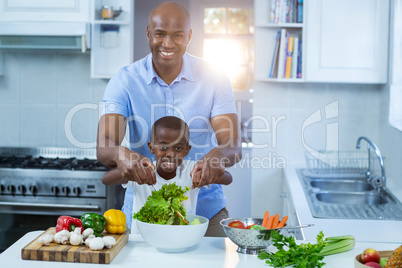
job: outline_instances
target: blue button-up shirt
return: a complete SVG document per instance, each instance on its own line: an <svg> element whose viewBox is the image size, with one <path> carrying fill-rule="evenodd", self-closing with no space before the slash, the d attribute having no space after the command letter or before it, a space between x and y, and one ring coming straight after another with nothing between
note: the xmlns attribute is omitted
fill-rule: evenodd
<svg viewBox="0 0 402 268"><path fill-rule="evenodd" d="M157 74L153 67L152 54L130 65L124 67L117 71L107 85L103 100L103 113L117 113L126 117L129 130L129 148L153 160L155 159L148 149L147 143L150 139L150 131L153 123L160 118L166 116L176 116L182 118L190 127L190 143L192 147L186 159L197 161L212 149L218 145L212 128L210 124L210 119L215 116L223 114L236 113L233 94L230 82L226 75L214 68L203 60L186 53L183 57L182 71L170 85L166 84ZM221 185L213 185L209 188L202 188L199 193L197 205L197 214L209 218L213 216L225 206L226 202ZM132 214L133 188L128 186L125 196L123 210L127 218L127 224L131 227Z"/></svg>

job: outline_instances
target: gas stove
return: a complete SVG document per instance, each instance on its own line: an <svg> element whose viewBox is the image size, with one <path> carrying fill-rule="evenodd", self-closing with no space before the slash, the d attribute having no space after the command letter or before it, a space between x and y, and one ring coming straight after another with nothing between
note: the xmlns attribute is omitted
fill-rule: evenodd
<svg viewBox="0 0 402 268"><path fill-rule="evenodd" d="M102 213L106 210L115 207L115 186L106 187L101 181L102 176L108 169L96 160L96 150L61 148L8 148L0 148L0 213L36 214L45 215L80 215L84 212L97 212Z"/></svg>
<svg viewBox="0 0 402 268"><path fill-rule="evenodd" d="M12 168L35 169L55 169L59 170L63 169L72 170L79 170L102 171L107 171L107 168L105 167L99 162L95 160L86 158L82 159L77 159L76 157L68 158L68 159L56 157L57 158L51 158L39 156L40 157L34 157L30 155L26 156L0 156L0 168Z"/></svg>

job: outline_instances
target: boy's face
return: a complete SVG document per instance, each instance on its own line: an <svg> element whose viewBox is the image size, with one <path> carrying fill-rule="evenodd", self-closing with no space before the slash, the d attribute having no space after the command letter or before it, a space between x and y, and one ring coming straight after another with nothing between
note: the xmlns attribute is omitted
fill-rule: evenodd
<svg viewBox="0 0 402 268"><path fill-rule="evenodd" d="M191 147L188 143L189 137L181 131L167 128L160 127L155 130L155 134L152 142L147 142L151 153L156 155L155 156L157 164L157 171L160 176L165 179L170 179L175 177L177 167L183 162L183 158L188 155L189 151Z"/></svg>

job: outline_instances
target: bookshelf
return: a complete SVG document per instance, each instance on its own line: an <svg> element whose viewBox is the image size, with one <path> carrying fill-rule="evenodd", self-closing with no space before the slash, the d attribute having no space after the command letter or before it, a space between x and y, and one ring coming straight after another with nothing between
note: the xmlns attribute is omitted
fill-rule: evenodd
<svg viewBox="0 0 402 268"><path fill-rule="evenodd" d="M279 30L281 33L284 28L287 36L298 37L299 41L304 39L304 23L290 22L281 22L280 16L278 19L278 23L272 22L270 18L271 5L271 1L277 2L274 0L254 0L255 8L255 56L255 80L265 82L293 83L304 82L303 69L304 71L304 62L303 53L301 60L298 64L301 68L301 78L295 78L297 74L292 76L292 78L282 78L274 74L274 77L270 77L271 68L273 61L276 44L277 34ZM286 70L285 66L286 62L286 56L280 60L283 62L283 72L285 76ZM301 44L301 51L303 52L305 47L303 40ZM278 0L282 4L288 1ZM280 53L277 52L278 62ZM281 48L280 41L277 47ZM292 2L296 3L299 1L294 1ZM279 66L274 68L277 70ZM286 37L286 42L289 40ZM293 63L294 65L294 60L292 58Z"/></svg>
<svg viewBox="0 0 402 268"><path fill-rule="evenodd" d="M277 0L254 0L255 22L255 60L254 77L256 82L269 82L288 83L309 82L379 84L387 83L388 75L388 44L390 0L375 0L367 2L366 0L343 1L335 0L303 0L303 23L287 23L281 22L277 24L270 22L271 1ZM302 77L297 79L273 78L269 77L274 52L277 30L285 29L290 34L298 35L302 40L302 58L301 62L302 72ZM288 2L292 0L278 0L284 2Z"/></svg>

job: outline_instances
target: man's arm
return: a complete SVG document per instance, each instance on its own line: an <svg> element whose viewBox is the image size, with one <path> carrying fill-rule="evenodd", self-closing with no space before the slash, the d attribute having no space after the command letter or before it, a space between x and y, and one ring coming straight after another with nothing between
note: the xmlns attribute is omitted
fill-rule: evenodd
<svg viewBox="0 0 402 268"><path fill-rule="evenodd" d="M120 145L124 137L126 128L126 118L119 114L105 114L100 118L98 126L97 149L97 159L103 164L108 167L117 167L118 168L123 179L133 181L135 181L140 184L156 184L156 179L154 172L155 168L152 162L147 158L125 147Z"/></svg>
<svg viewBox="0 0 402 268"><path fill-rule="evenodd" d="M240 133L237 114L225 114L216 116L211 119L211 124L214 130L218 143L218 147L214 148L196 163L192 173L193 185L199 187L213 183L218 182L225 173L225 167L229 167L239 162L242 156L241 147L241 141L239 133Z"/></svg>

